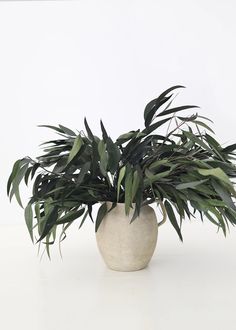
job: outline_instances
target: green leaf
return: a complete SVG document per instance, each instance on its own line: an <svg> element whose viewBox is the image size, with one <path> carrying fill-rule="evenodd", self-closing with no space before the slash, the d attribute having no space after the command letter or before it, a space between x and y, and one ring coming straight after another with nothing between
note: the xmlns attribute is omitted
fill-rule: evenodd
<svg viewBox="0 0 236 330"><path fill-rule="evenodd" d="M108 138L108 135L104 126L102 120L100 120L100 124L101 128L104 141L106 142Z"/></svg>
<svg viewBox="0 0 236 330"><path fill-rule="evenodd" d="M28 185L28 180L31 172L33 168L33 166L31 167L29 167L26 172L24 176L25 184Z"/></svg>
<svg viewBox="0 0 236 330"><path fill-rule="evenodd" d="M84 223L84 222L86 219L88 214L88 210L87 210L84 215L80 224L79 229L81 228Z"/></svg>
<svg viewBox="0 0 236 330"><path fill-rule="evenodd" d="M85 163L84 163L80 170L80 171L76 180L76 185L80 185L83 181L85 176L88 172L90 168L91 164L91 162L87 162Z"/></svg>
<svg viewBox="0 0 236 330"><path fill-rule="evenodd" d="M125 165L124 167L121 168L119 174L117 186L117 202L119 201L120 189L122 181L125 175L126 169Z"/></svg>
<svg viewBox="0 0 236 330"><path fill-rule="evenodd" d="M173 118L171 117L167 117L169 118L164 119L153 124L145 128L142 132L142 133L149 134L164 124L171 119Z"/></svg>
<svg viewBox="0 0 236 330"><path fill-rule="evenodd" d="M51 125L38 125L38 127L50 128L51 129L56 131L60 133L64 133L62 129Z"/></svg>
<svg viewBox="0 0 236 330"><path fill-rule="evenodd" d="M204 212L204 214L210 221L211 222L217 226L220 227L219 221L218 223L216 220L208 213L210 212Z"/></svg>
<svg viewBox="0 0 236 330"><path fill-rule="evenodd" d="M168 176L171 172L171 170L164 171L156 174L154 174L150 171L147 168L145 171L145 176L146 174L147 179L144 180L144 183L147 184L151 184L159 180Z"/></svg>
<svg viewBox="0 0 236 330"><path fill-rule="evenodd" d="M37 170L40 166L40 164L39 163L35 163L33 166L31 176L31 180L32 180Z"/></svg>
<svg viewBox="0 0 236 330"><path fill-rule="evenodd" d="M208 125L203 122L196 120L194 120L193 123L194 123L205 128L214 134L216 133L208 126Z"/></svg>
<svg viewBox="0 0 236 330"><path fill-rule="evenodd" d="M140 183L140 177L138 171L136 170L133 175L132 190L132 194L131 201L133 201L135 197L139 187Z"/></svg>
<svg viewBox="0 0 236 330"><path fill-rule="evenodd" d="M223 181L223 182L231 187L232 187L232 183L231 183L229 178L221 168L217 167L218 168L206 169L198 169L198 173L202 175L203 176L212 176L217 178L218 180Z"/></svg>
<svg viewBox="0 0 236 330"><path fill-rule="evenodd" d="M117 139L117 141L116 139L118 145L120 145L135 137L136 137L139 132L139 130L135 131L131 131L127 133L120 135ZM145 137L145 134L144 135Z"/></svg>
<svg viewBox="0 0 236 330"><path fill-rule="evenodd" d="M145 109L145 126L148 127L153 120L153 118L157 110L164 104L173 96L171 94L170 96L159 99L160 98L155 99L148 103L148 104Z"/></svg>
<svg viewBox="0 0 236 330"><path fill-rule="evenodd" d="M101 172L104 176L107 176L107 171L106 173L108 162L108 154L106 150L106 146L103 140L100 140L98 144L98 151L100 159L100 163L99 165Z"/></svg>
<svg viewBox="0 0 236 330"><path fill-rule="evenodd" d="M213 122L213 121L207 117L199 115L198 114L198 118L204 119L211 122L212 124Z"/></svg>
<svg viewBox="0 0 236 330"><path fill-rule="evenodd" d="M154 161L149 167L150 170L155 170L162 165L167 165L165 164L169 165L170 161L169 163L169 160L165 159L162 159L160 160Z"/></svg>
<svg viewBox="0 0 236 330"><path fill-rule="evenodd" d="M201 180L190 182L182 183L177 185L176 188L176 189L181 190L189 188L194 188L203 183L207 181L209 179L204 179L206 180Z"/></svg>
<svg viewBox="0 0 236 330"><path fill-rule="evenodd" d="M74 132L70 129L62 125L59 125L59 126L63 131L64 133L70 136L76 136L75 132Z"/></svg>
<svg viewBox="0 0 236 330"><path fill-rule="evenodd" d="M21 160L20 158L19 160L18 160L14 163L12 171L8 180L7 187L7 195L9 196L11 186L12 182L14 179L20 168Z"/></svg>
<svg viewBox="0 0 236 330"><path fill-rule="evenodd" d="M20 196L19 189L20 182L21 182L28 168L28 164L25 164L20 168L16 174L14 179L12 183L12 189L10 195L10 201L15 194L15 196L17 201L19 205L23 208L23 207Z"/></svg>
<svg viewBox="0 0 236 330"><path fill-rule="evenodd" d="M181 233L180 226L179 226L175 216L174 212L170 203L166 200L164 204L170 221L172 225L176 231L181 241L183 241L183 238Z"/></svg>
<svg viewBox="0 0 236 330"><path fill-rule="evenodd" d="M126 215L128 215L132 200L132 188L133 176L132 171L130 168L127 173L126 171L125 184L125 211Z"/></svg>
<svg viewBox="0 0 236 330"><path fill-rule="evenodd" d="M82 209L75 211L71 211L67 212L64 216L58 219L56 223L57 225L62 224L63 224L74 221L75 220L78 218L84 213L85 209L86 208L82 208Z"/></svg>
<svg viewBox="0 0 236 330"><path fill-rule="evenodd" d="M77 155L81 148L83 144L83 140L81 136L79 135L75 138L73 146L70 152L67 163L68 165L72 160L73 158Z"/></svg>
<svg viewBox="0 0 236 330"><path fill-rule="evenodd" d="M199 108L198 106L192 105L188 105L184 106L181 106L177 107L162 111L161 113L156 116L158 117L174 113L188 109L195 108Z"/></svg>
<svg viewBox="0 0 236 330"><path fill-rule="evenodd" d="M29 202L25 209L24 213L25 219L26 224L31 238L32 242L34 242L33 235L33 215L31 202L30 204Z"/></svg>
<svg viewBox="0 0 236 330"><path fill-rule="evenodd" d="M231 144L233 145L230 145L222 149L222 152L225 153L231 153L235 151L236 149L236 144Z"/></svg>
<svg viewBox="0 0 236 330"><path fill-rule="evenodd" d="M159 107L169 100L172 95L168 97L165 96L170 93L172 91L179 88L184 88L184 86L178 85L177 85L170 88L169 88L162 93L155 99L151 101L147 104L145 108L144 113L145 126L148 127L150 124L155 113Z"/></svg>
<svg viewBox="0 0 236 330"><path fill-rule="evenodd" d="M212 180L212 185L217 193L221 198L227 206L235 211L236 211L236 207L233 201L229 192L216 181L214 180Z"/></svg>
<svg viewBox="0 0 236 330"><path fill-rule="evenodd" d="M88 136L91 141L94 141L94 136L87 122L86 118L84 118L84 123Z"/></svg>
<svg viewBox="0 0 236 330"><path fill-rule="evenodd" d="M97 232L100 225L103 219L107 213L107 204L105 203L101 205L98 211L95 225L95 232Z"/></svg>
<svg viewBox="0 0 236 330"><path fill-rule="evenodd" d="M45 224L41 235L37 242L37 243L45 238L56 223L58 216L58 207L56 206L57 207L52 207L50 211L46 214L44 220Z"/></svg>
<svg viewBox="0 0 236 330"><path fill-rule="evenodd" d="M221 228L222 228L224 235L225 237L226 235L226 228L224 220L222 216L217 210L218 209L216 209L212 207L210 210L210 212L212 212L218 220Z"/></svg>
<svg viewBox="0 0 236 330"><path fill-rule="evenodd" d="M108 153L108 167L111 173L114 174L117 169L119 165L120 157L120 152L116 144L108 137L107 139L106 146Z"/></svg>
<svg viewBox="0 0 236 330"><path fill-rule="evenodd" d="M200 139L195 135L189 132L185 131L184 130L184 135L189 139L202 147L202 148L206 150L212 154L213 152L211 148L203 141Z"/></svg>

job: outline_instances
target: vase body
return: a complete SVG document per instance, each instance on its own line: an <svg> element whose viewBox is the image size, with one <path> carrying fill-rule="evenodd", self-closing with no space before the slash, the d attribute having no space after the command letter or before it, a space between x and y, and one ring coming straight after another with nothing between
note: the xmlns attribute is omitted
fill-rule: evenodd
<svg viewBox="0 0 236 330"><path fill-rule="evenodd" d="M111 269L119 271L136 271L145 268L148 264L154 252L156 246L158 231L158 226L156 216L153 208L148 205L141 207L140 214L131 224L130 221L134 212L132 208L128 217L125 213L125 205L122 203L118 203L116 207L109 212L107 214L103 219L97 231L96 236L97 244L100 252L107 266ZM107 202L107 208L110 209L112 204L111 202Z"/></svg>

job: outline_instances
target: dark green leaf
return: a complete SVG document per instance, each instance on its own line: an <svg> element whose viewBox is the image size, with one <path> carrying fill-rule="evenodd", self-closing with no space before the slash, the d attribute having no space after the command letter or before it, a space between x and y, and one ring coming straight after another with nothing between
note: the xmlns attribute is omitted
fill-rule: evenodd
<svg viewBox="0 0 236 330"><path fill-rule="evenodd" d="M74 143L69 155L67 163L69 164L73 159L79 152L83 144L83 140L81 136L79 134L74 141Z"/></svg>
<svg viewBox="0 0 236 330"><path fill-rule="evenodd" d="M229 208L231 208L235 211L236 211L236 207L233 201L229 192L216 181L214 180L212 180L212 184L214 188L217 193Z"/></svg>
<svg viewBox="0 0 236 330"><path fill-rule="evenodd" d="M104 141L106 142L108 138L108 135L104 126L102 120L100 120L100 124L101 128Z"/></svg>
<svg viewBox="0 0 236 330"><path fill-rule="evenodd" d="M157 115L157 117L166 115L174 113L188 109L195 108L200 108L197 106L191 105L187 105L185 106L181 106L170 109L165 110L161 112L161 113Z"/></svg>
<svg viewBox="0 0 236 330"><path fill-rule="evenodd" d="M126 167L125 166L121 168L119 174L117 186L117 202L119 201L120 191L121 184L124 177L126 171Z"/></svg>
<svg viewBox="0 0 236 330"><path fill-rule="evenodd" d="M70 129L62 125L59 125L59 126L64 133L70 136L76 136L75 132L74 132Z"/></svg>
<svg viewBox="0 0 236 330"><path fill-rule="evenodd" d="M14 179L20 168L21 160L20 158L19 160L18 160L14 163L12 171L10 176L8 180L7 187L7 195L9 196L11 186L12 182Z"/></svg>
<svg viewBox="0 0 236 330"><path fill-rule="evenodd" d="M222 149L222 152L225 153L231 153L235 151L236 149L236 144L231 144L233 145L230 145Z"/></svg>
<svg viewBox="0 0 236 330"><path fill-rule="evenodd" d="M54 130L60 133L64 133L62 129L51 125L38 125L38 127L40 127L49 128Z"/></svg>
<svg viewBox="0 0 236 330"><path fill-rule="evenodd" d="M45 238L56 223L58 216L58 207L56 206L51 209L45 217L44 220L45 224L41 235L37 242L37 243Z"/></svg>
<svg viewBox="0 0 236 330"><path fill-rule="evenodd" d="M177 185L176 188L176 189L181 190L189 188L194 188L203 183L207 181L208 179L204 180L202 180L190 182L182 183Z"/></svg>
<svg viewBox="0 0 236 330"><path fill-rule="evenodd" d="M76 211L71 211L67 212L64 216L58 219L56 223L57 225L59 224L63 224L74 221L75 220L78 218L84 213L85 209L83 208L81 209L80 209Z"/></svg>
<svg viewBox="0 0 236 330"><path fill-rule="evenodd" d="M205 169L198 169L199 174L201 174L203 176L212 176L217 178L218 180L223 181L223 182L231 187L232 187L232 183L231 183L229 178L222 169L218 167L219 168Z"/></svg>
<svg viewBox="0 0 236 330"><path fill-rule="evenodd" d="M120 152L116 144L108 137L107 139L107 143L108 159L108 167L111 173L114 174L117 169L119 165L120 156Z"/></svg>
<svg viewBox="0 0 236 330"><path fill-rule="evenodd" d="M130 169L126 172L125 181L125 212L128 216L132 200L132 188L133 174L131 170Z"/></svg>
<svg viewBox="0 0 236 330"><path fill-rule="evenodd" d="M100 225L103 219L107 213L107 204L105 203L101 205L98 211L95 225L95 232L97 232Z"/></svg>
<svg viewBox="0 0 236 330"><path fill-rule="evenodd" d="M94 136L87 122L86 118L84 118L84 123L88 136L91 141L95 140L94 139Z"/></svg>
<svg viewBox="0 0 236 330"><path fill-rule="evenodd" d="M90 168L91 164L90 162L86 162L81 168L77 178L76 180L76 184L79 185L83 182L85 176L88 172L88 171Z"/></svg>
<svg viewBox="0 0 236 330"><path fill-rule="evenodd" d="M181 241L183 241L183 238L180 230L180 226L179 226L175 216L174 212L170 203L166 200L164 204L170 221L172 225L176 231Z"/></svg>
<svg viewBox="0 0 236 330"><path fill-rule="evenodd" d="M142 133L149 134L164 124L171 119L173 118L171 117L167 117L169 118L164 119L153 124L145 128L142 132Z"/></svg>
<svg viewBox="0 0 236 330"><path fill-rule="evenodd" d="M24 214L25 218L25 221L31 238L32 242L34 242L33 237L33 217L32 206L30 203L26 206Z"/></svg>
<svg viewBox="0 0 236 330"><path fill-rule="evenodd" d="M87 210L84 215L80 224L79 229L81 228L84 223L84 222L86 219L88 214L88 210Z"/></svg>

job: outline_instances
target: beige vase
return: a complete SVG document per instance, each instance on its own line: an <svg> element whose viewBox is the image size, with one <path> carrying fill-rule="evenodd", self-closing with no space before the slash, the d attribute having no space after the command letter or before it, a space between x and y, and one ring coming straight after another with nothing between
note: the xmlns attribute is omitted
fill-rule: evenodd
<svg viewBox="0 0 236 330"><path fill-rule="evenodd" d="M163 208L163 220L158 224L154 209L148 205L143 206L140 211L140 215L131 224L130 222L133 212L130 212L129 216L126 217L124 203L118 203L116 207L109 212L107 214L102 221L96 234L97 245L102 256L106 264L110 269L118 271L136 271L145 268L148 264L152 257L156 246L158 231L158 227L165 222L166 218L165 210ZM107 209L111 208L112 203L107 201Z"/></svg>

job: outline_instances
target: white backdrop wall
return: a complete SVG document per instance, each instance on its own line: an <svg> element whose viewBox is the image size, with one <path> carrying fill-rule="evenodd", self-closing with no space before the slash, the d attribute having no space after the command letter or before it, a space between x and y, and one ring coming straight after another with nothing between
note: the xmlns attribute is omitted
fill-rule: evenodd
<svg viewBox="0 0 236 330"><path fill-rule="evenodd" d="M63 124L72 128L82 129L85 115L92 129L99 135L99 121L101 117L112 138L128 130L139 128L143 123L143 110L146 103L165 89L175 84L182 84L189 87L179 95L177 103L196 104L201 106L201 114L211 117L215 123L215 129L222 143L233 143L236 137L235 128L236 111L234 107L235 100L236 54L235 40L236 22L236 2L232 0L182 0L176 1L128 0L81 0L79 1L35 1L16 2L0 1L0 63L1 159L0 189L1 211L0 223L18 223L23 221L23 213L15 203L10 205L6 196L6 182L14 160L26 155L36 156L38 152L38 144L52 137L52 133L48 130L35 127L39 124ZM23 191L25 202L27 194Z"/></svg>

